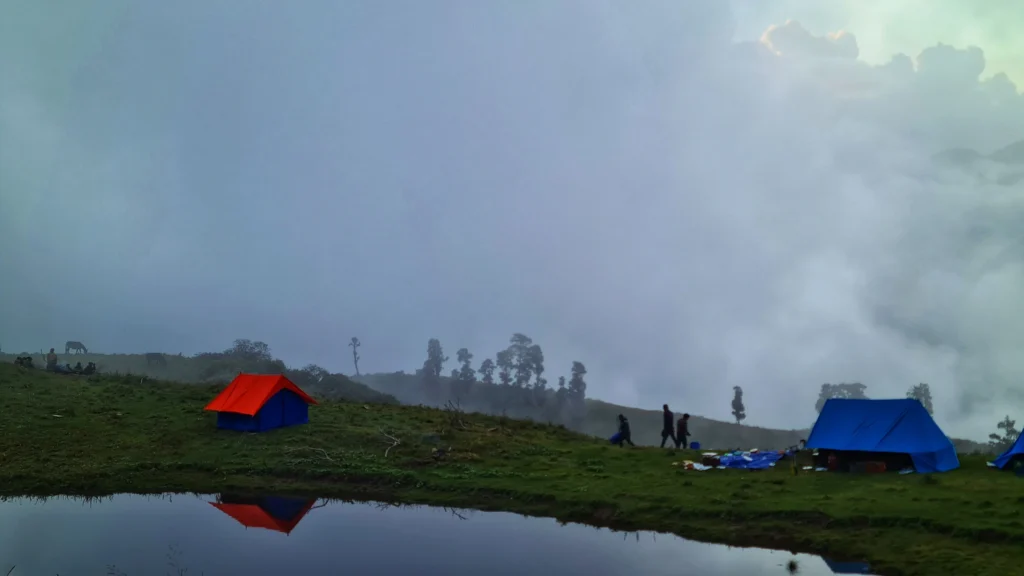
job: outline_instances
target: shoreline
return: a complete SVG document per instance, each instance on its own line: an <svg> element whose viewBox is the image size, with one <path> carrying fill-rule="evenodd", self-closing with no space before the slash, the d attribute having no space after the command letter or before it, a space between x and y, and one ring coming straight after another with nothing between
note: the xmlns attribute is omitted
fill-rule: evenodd
<svg viewBox="0 0 1024 576"><path fill-rule="evenodd" d="M314 481L258 476L227 477L210 484L203 482L178 485L155 478L133 478L130 484L134 489L107 489L108 482L87 482L95 488L83 489L82 484L70 483L53 492L20 492L5 485L0 491L0 498L42 498L57 497L102 498L123 494L147 496L229 494L255 497L276 496L316 498L330 501L372 503L379 502L394 506L411 506L444 507L478 511L510 513L528 517L553 519L559 523L601 528L630 533L642 531L675 536L689 541L734 547L767 549L827 557L835 561L871 561L873 573L888 576L910 574L894 566L885 571L869 559L833 546L816 544L804 535L790 535L774 530L749 534L736 528L753 518L724 518L718 514L688 514L689 519L660 520L639 522L618 515L612 504L591 502L596 508L588 508L586 503L559 503L555 497L540 494L520 495L502 491L476 490L469 493L437 491L430 487L407 489L390 489L377 484L326 479ZM770 518L773 523L786 521L814 529L822 528L830 522L825 516L798 514ZM264 488L269 479L274 489Z"/></svg>

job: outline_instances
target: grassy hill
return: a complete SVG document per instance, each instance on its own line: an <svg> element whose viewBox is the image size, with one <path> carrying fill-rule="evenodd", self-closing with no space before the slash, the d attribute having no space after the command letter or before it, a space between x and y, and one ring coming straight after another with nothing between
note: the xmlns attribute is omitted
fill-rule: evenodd
<svg viewBox="0 0 1024 576"><path fill-rule="evenodd" d="M1014 573L1024 561L1021 482L1014 474L987 469L983 457L963 457L959 470L937 475L793 473L785 464L759 472L731 470L694 471L675 465L697 453L639 447L622 449L561 427L513 419L410 406L326 401L310 410L310 424L255 435L216 429L215 416L202 408L222 386L168 383L123 376L64 376L0 363L0 496L180 492L250 492L393 501L508 511L631 530L657 530L701 541L792 550L871 563L873 573L888 575L998 575Z"/></svg>
<svg viewBox="0 0 1024 576"><path fill-rule="evenodd" d="M60 362L74 364L80 362L83 366L94 361L102 374L135 375L190 384L224 384L240 372L269 373L285 373L309 394L319 399L339 399L359 402L398 403L397 399L356 382L341 374L313 373L303 370L290 369L280 360L238 357L223 353L212 353L189 357L178 355L162 355L163 362L149 360L145 354L60 354ZM0 363L13 363L16 358L27 354L0 354ZM45 356L38 353L32 355L34 366L45 367Z"/></svg>
<svg viewBox="0 0 1024 576"><path fill-rule="evenodd" d="M783 449L796 445L810 433L809 429L780 430L722 421L691 414L690 430L693 435L691 440L699 442L703 448L720 449ZM579 422L565 422L572 430L604 438L611 436L617 429L617 414L623 414L630 420L634 443L646 445L659 445L661 440L662 413L659 406L649 410L623 406L589 398L585 417ZM403 404L421 404L427 406L441 406L449 399L455 399L450 378L442 378L440 401L427 398L419 375L397 372L362 375L354 378L374 389L395 397ZM487 400L493 395L490 386L477 382L460 399L462 408L487 414L503 413ZM509 416L556 422L560 421L541 410L513 406L503 412ZM963 439L951 439L961 453L988 453L988 445ZM681 407L673 406L677 411Z"/></svg>
<svg viewBox="0 0 1024 576"><path fill-rule="evenodd" d="M714 420L691 414L690 429L694 441L700 442L703 447L723 449L740 448L783 449L797 444L801 438L806 438L808 430L775 430ZM634 443L657 446L661 440L662 415L660 408L651 410L622 406L598 400L587 399L585 417L577 423L566 422L572 429L590 435L607 438L617 430L617 415L622 413L630 420ZM371 374L355 377L357 381L395 397L403 404L420 404L428 406L440 406L454 397L451 378L441 378L441 401L434 401L425 396L419 375L400 373ZM468 410L484 413L500 413L488 399L496 387L476 382L460 400L461 406ZM554 414L544 414L544 410L521 406L512 406L503 411L511 417L558 422Z"/></svg>
<svg viewBox="0 0 1024 576"><path fill-rule="evenodd" d="M60 355L62 363L95 362L102 373L132 374L178 382L197 384L224 383L240 371L269 373L283 371L305 390L317 398L336 398L362 402L397 403L440 407L449 399L455 399L450 378L442 378L441 397L445 400L433 401L425 396L420 376L403 372L370 374L351 378L338 374L331 374L318 381L316 375L300 370L289 369L279 360L256 360L215 353L195 356L164 355L166 365L148 362L145 354L100 354ZM693 414L690 425L692 440L700 442L702 447L716 449L782 449L795 445L809 434L809 429L779 430L716 420ZM657 407L650 410L623 406L588 398L586 414L579 422L564 422L576 431L606 439L617 430L616 416L621 412L630 420L635 443L654 446L660 443L661 413ZM494 395L493 387L476 382L459 401L464 410L488 414L502 414L501 410L490 400ZM540 409L510 406L503 410L507 416L547 422L561 422L557 415ZM988 452L988 445L967 440L953 439L958 451L965 453ZM12 363L18 354L0 354L0 363ZM43 356L38 353L31 356L38 367L45 364Z"/></svg>

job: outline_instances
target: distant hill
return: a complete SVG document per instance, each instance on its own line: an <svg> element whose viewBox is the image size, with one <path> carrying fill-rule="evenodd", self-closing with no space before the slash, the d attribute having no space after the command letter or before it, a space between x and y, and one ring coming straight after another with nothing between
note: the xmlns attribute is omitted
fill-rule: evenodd
<svg viewBox="0 0 1024 576"><path fill-rule="evenodd" d="M189 357L177 355L163 355L163 362L150 361L145 354L90 354L60 355L60 363L80 363L84 366L89 362L95 362L101 373L131 374L182 383L206 384L230 381L238 372L269 373L284 373L304 390L315 398L391 404L398 404L398 399L354 381L343 375L323 373L313 374L303 370L290 369L280 360L237 357L223 353L210 353ZM30 354L36 367L45 367L45 358L41 353ZM0 362L10 363L23 354L0 354Z"/></svg>

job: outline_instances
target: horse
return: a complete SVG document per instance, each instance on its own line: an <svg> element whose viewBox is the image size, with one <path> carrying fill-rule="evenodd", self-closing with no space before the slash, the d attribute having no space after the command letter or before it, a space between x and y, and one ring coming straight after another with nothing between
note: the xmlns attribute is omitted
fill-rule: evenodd
<svg viewBox="0 0 1024 576"><path fill-rule="evenodd" d="M69 354L71 350L75 350L75 353L83 353L88 354L88 350L81 342L77 341L67 341L65 347L65 354Z"/></svg>
<svg viewBox="0 0 1024 576"><path fill-rule="evenodd" d="M145 358L148 366L156 365L160 367L166 368L167 362L164 354L160 353L146 353Z"/></svg>

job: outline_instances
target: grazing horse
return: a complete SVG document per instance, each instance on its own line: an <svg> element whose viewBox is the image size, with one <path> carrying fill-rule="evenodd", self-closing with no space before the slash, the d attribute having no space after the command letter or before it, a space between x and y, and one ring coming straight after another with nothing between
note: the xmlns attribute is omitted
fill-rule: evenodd
<svg viewBox="0 0 1024 576"><path fill-rule="evenodd" d="M79 353L83 353L88 354L88 350L81 342L77 341L67 341L65 348L65 354L69 354L71 350L74 350L76 354Z"/></svg>
<svg viewBox="0 0 1024 576"><path fill-rule="evenodd" d="M147 366L157 366L166 368L167 364L164 354L160 353L146 353L145 355Z"/></svg>

